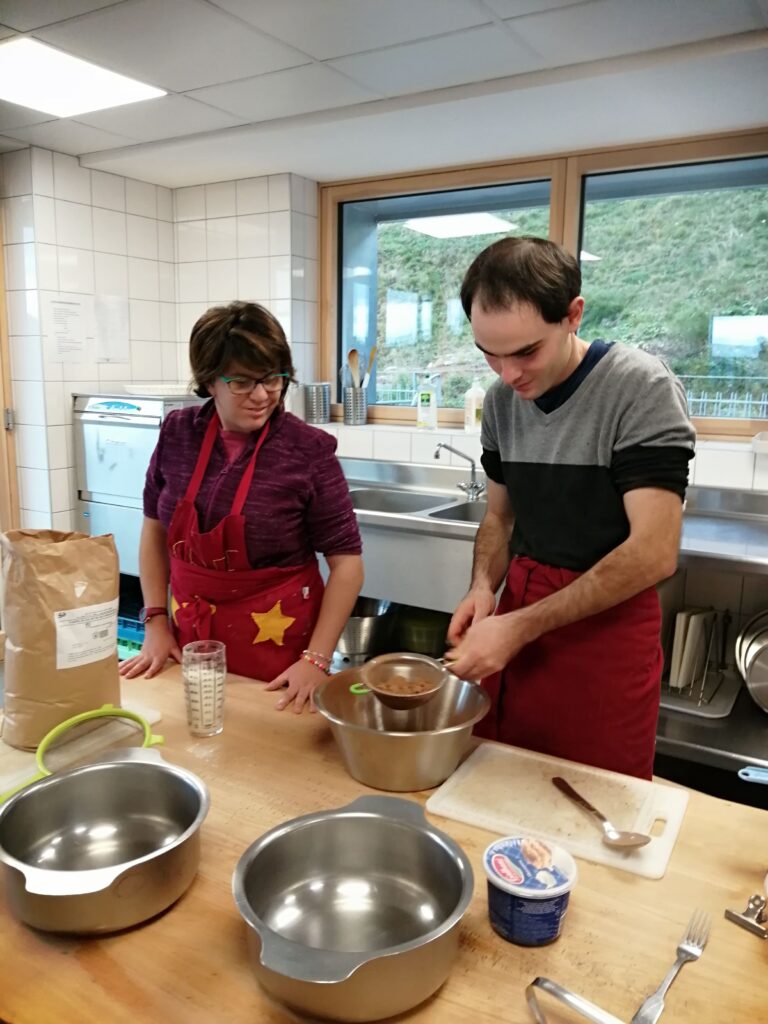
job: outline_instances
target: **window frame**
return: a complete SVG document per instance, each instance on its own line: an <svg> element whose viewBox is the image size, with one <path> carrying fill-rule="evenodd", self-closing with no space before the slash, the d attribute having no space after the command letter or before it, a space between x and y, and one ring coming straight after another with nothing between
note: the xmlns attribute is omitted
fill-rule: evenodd
<svg viewBox="0 0 768 1024"><path fill-rule="evenodd" d="M549 237L577 255L580 235L584 178L590 174L678 165L753 156L768 156L768 128L655 142L647 144L589 150L485 164L320 184L319 351L320 379L335 381L340 284L338 270L340 205L345 202L468 187L548 179L550 183L550 216ZM758 431L768 429L768 419L727 419L697 417L692 420L700 439L748 440ZM415 409L369 406L368 419L370 423L415 426ZM463 424L463 410L439 409L437 426L455 430ZM342 420L342 406L334 402L331 412L334 421Z"/></svg>

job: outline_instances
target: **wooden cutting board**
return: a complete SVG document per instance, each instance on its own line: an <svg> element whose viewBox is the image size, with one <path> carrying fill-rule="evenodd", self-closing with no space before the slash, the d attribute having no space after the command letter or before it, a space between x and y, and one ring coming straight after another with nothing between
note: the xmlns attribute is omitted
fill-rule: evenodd
<svg viewBox="0 0 768 1024"><path fill-rule="evenodd" d="M653 879L663 877L686 811L688 796L687 790L607 771L497 743L482 742L456 772L428 799L426 806L430 812L486 829L498 835L532 835L561 845L574 856ZM653 835L649 845L623 853L603 844L599 824L555 788L550 778L560 774L619 829L636 831Z"/></svg>

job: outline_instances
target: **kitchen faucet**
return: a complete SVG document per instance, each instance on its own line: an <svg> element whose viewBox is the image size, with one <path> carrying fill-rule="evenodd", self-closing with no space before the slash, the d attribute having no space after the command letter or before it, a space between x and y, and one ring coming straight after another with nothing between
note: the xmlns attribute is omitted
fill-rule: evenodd
<svg viewBox="0 0 768 1024"><path fill-rule="evenodd" d="M478 482L477 478L475 461L469 456L448 444L441 442L437 444L434 454L434 458L439 460L440 456L440 450L445 449L465 459L469 462L471 467L470 474L470 480L468 483L460 482L456 485L467 495L467 500L471 502L477 501L485 490L485 484Z"/></svg>

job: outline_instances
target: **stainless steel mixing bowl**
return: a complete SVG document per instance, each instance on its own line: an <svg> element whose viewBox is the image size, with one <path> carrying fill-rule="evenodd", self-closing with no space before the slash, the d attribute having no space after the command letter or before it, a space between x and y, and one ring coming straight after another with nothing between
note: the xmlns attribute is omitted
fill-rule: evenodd
<svg viewBox="0 0 768 1024"><path fill-rule="evenodd" d="M480 686L451 675L430 702L410 710L397 710L384 706L377 697L362 686L359 670L350 669L328 678L316 690L314 699L317 709L329 722L346 768L352 777L371 787L392 792L413 792L435 787L451 775L472 745L471 734L473 726L490 710L490 697Z"/></svg>
<svg viewBox="0 0 768 1024"><path fill-rule="evenodd" d="M0 809L0 860L4 867L6 893L12 914L27 924L46 931L92 933L120 930L151 918L175 902L191 884L199 864L199 830L210 806L206 785L192 773L166 763L149 751L131 751L132 758L88 765L57 774L19 792Z"/></svg>
<svg viewBox="0 0 768 1024"><path fill-rule="evenodd" d="M409 1010L435 992L446 979L458 951L459 923L471 900L474 878L468 858L452 839L429 824L420 805L394 797L363 797L344 807L296 818L266 833L246 850L233 873L233 896L248 927L249 948L255 973L262 986L274 997L302 1013L343 1021L373 1021Z"/></svg>

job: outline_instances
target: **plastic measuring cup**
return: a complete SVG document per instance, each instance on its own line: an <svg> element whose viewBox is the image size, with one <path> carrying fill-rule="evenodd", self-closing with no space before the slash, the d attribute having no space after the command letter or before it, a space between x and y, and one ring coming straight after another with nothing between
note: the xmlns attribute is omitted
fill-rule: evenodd
<svg viewBox="0 0 768 1024"><path fill-rule="evenodd" d="M203 737L218 735L223 729L224 699L224 688L226 673L226 654L224 642L203 639L186 644L182 650L182 671L184 682L188 728L192 735Z"/></svg>

